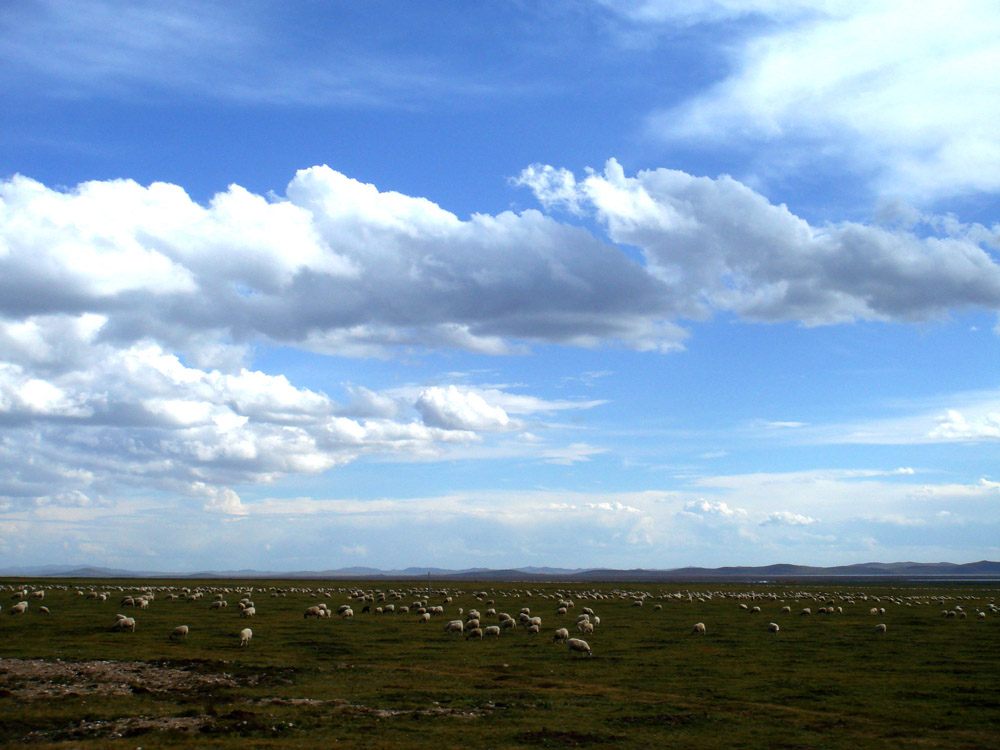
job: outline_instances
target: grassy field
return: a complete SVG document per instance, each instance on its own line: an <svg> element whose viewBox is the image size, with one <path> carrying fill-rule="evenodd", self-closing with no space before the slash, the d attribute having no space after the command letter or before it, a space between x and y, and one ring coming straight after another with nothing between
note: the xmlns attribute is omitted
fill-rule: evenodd
<svg viewBox="0 0 1000 750"><path fill-rule="evenodd" d="M991 610L1000 584L571 584L449 584L431 593L415 582L10 580L0 595L0 736L3 747L148 748L191 746L214 748L649 747L808 748L1000 747L1000 614ZM444 632L445 623L474 608L485 614L489 607L516 616L524 606L543 619L541 634L506 630L499 639L470 640ZM552 639L556 627L573 627L583 607L591 607L602 622L587 636L593 658L573 654ZM349 598L355 589L387 596L369 606L411 606L420 599L445 610L420 624L416 613L361 613L364 602ZM354 618L304 619L305 608L322 602L333 608L352 601ZM45 591L44 599L30 598L25 614L9 615L20 584ZM156 596L145 610L121 606L122 597L148 586ZM136 632L113 632L117 612L136 618ZM241 618L237 603L247 593L256 606L253 619ZM255 633L249 647L240 648L238 633L248 625ZM187 639L170 640L170 632L181 623L191 627ZM204 590L203 598L188 602L181 587ZM575 602L567 614L555 615L560 597ZM224 596L229 607L210 610L216 591ZM705 623L706 635L690 634L695 622ZM958 605L967 618L942 616ZM109 593L106 601L86 597L90 591ZM768 633L769 622L779 623L780 633Z"/></svg>

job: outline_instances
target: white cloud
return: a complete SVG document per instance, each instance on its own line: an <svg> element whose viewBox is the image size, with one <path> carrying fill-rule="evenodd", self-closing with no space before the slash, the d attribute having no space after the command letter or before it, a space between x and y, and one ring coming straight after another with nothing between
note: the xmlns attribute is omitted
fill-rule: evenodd
<svg viewBox="0 0 1000 750"><path fill-rule="evenodd" d="M790 14L784 4L754 3L741 12L758 12L771 21L760 34L741 41L732 57L733 71L711 89L676 107L660 111L650 118L649 129L666 139L718 143L738 138L758 149L764 160L794 159L794 150L809 151L809 161L815 165L818 141L828 159L848 160L859 171L875 170L881 190L926 200L974 190L994 191L1000 187L1000 138L992 125L1000 116L1000 82L983 72L1000 67L1000 14L994 2L966 2L945 6L929 1L910 3L799 3ZM707 21L742 11L727 2L696 5L696 20ZM640 3L634 19L669 16L662 3Z"/></svg>
<svg viewBox="0 0 1000 750"><path fill-rule="evenodd" d="M638 508L615 501L617 502L611 502L589 503L585 506L589 509L617 513L629 513L631 514L643 512Z"/></svg>
<svg viewBox="0 0 1000 750"><path fill-rule="evenodd" d="M579 442L563 447L553 447L542 450L538 453L546 463L562 465L571 465L576 463L589 461L591 457L605 453L606 449Z"/></svg>
<svg viewBox="0 0 1000 750"><path fill-rule="evenodd" d="M632 261L621 248L535 211L460 219L428 200L379 190L321 166L298 172L284 199L264 199L235 186L200 206L178 186L121 181L91 182L63 192L19 176L0 183L0 416L10 427L0 445L0 497L11 503L80 491L90 498L124 486L205 498L213 508L231 513L248 504L225 490L275 481L288 474L322 472L365 456L436 459L468 445L497 450L503 433L544 430L548 414L598 407L604 401L551 400L497 386L420 385L377 391L351 385L347 405L247 363L255 345L281 344L348 355L455 346L499 354L535 342L588 346L618 344L665 351L680 345L686 335L673 320L729 309L753 319L821 323L855 318L909 320L967 305L994 305L1000 298L1000 271L977 244L987 236L974 227L949 227L957 236L920 239L906 232L850 225L817 229L739 183L656 169L628 179L614 160L603 173L559 183L605 223L614 241L642 248L647 264ZM552 444L532 443L530 456L568 466L606 451L589 443ZM984 420L969 415L965 427Z"/></svg>
<svg viewBox="0 0 1000 750"><path fill-rule="evenodd" d="M711 501L704 499L688 501L684 506L683 512L691 515L710 516L729 519L738 519L745 518L747 514L746 510L739 508L731 508L725 502L719 501Z"/></svg>
<svg viewBox="0 0 1000 750"><path fill-rule="evenodd" d="M462 348L489 353L517 352L521 342L558 342L589 347L616 341L641 349L676 347L686 334L666 318L671 308L660 284L623 253L580 228L561 224L535 211L458 219L429 200L381 191L322 166L299 171L287 188L287 199L264 199L234 185L202 207L177 186L158 183L145 187L126 180L85 183L70 191L55 191L20 175L0 183L0 314L25 327L59 316L102 316L101 338L131 342L144 335L174 348L204 351L207 333L218 341L266 340L351 356L373 356L398 347ZM21 346L30 346L30 331L20 331Z"/></svg>
<svg viewBox="0 0 1000 750"><path fill-rule="evenodd" d="M765 520L761 522L761 526L770 525L803 526L818 523L818 520L801 514L793 513L786 511L778 511L769 514Z"/></svg>
<svg viewBox="0 0 1000 750"><path fill-rule="evenodd" d="M447 429L488 430L518 429L519 425L511 420L501 407L489 404L479 393L459 390L455 385L444 387L432 387L424 390L417 399L416 406L426 424Z"/></svg>
<svg viewBox="0 0 1000 750"><path fill-rule="evenodd" d="M1000 267L971 235L919 237L910 232L849 222L817 228L730 177L711 179L668 169L644 170L629 178L613 158L601 174L591 171L576 187L580 202L590 206L615 242L643 250L649 271L669 288L669 295L677 316L705 317L715 310L733 310L747 319L761 321L793 320L814 325L860 320L921 320L936 317L951 309L974 307L994 309L1000 306Z"/></svg>
<svg viewBox="0 0 1000 750"><path fill-rule="evenodd" d="M994 440L1000 438L1000 412L981 414L971 420L958 410L950 409L938 419L938 424L929 434L930 439L953 440Z"/></svg>

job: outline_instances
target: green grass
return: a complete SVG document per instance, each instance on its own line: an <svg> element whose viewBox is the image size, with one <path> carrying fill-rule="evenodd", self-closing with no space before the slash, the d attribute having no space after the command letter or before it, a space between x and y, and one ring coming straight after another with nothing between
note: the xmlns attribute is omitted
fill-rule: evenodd
<svg viewBox="0 0 1000 750"><path fill-rule="evenodd" d="M335 610L354 588L402 591L404 605L421 598L413 582L195 581L45 581L33 582L47 591L43 603L32 599L27 614L10 617L10 592L0 595L0 742L9 747L137 748L172 747L461 747L691 747L798 748L1000 747L1000 616L975 617L1000 591L1000 585L970 584L851 585L845 584L530 585L469 583L447 586L454 600L428 624L418 624L415 614L362 614L358 602L353 620L304 620L305 608L324 600ZM543 633L505 632L499 640L468 641L444 633L443 624L458 615L458 607L488 609L472 592L486 590L497 608L515 615L525 605L543 618ZM162 590L147 611L120 607L122 594L146 585L178 591L180 586L227 589L228 609L210 611L211 593L199 601L167 600ZM573 625L582 606L592 606L603 622L588 639L594 658L573 657L565 646L552 644L553 629ZM779 598L758 600L760 614L743 612L732 595L752 591ZM236 604L245 588L253 586L257 617L241 620ZM117 612L136 617L136 633L110 631ZM568 615L557 618L554 592L562 590L577 602ZM91 588L112 593L106 603L78 596L74 591ZM961 603L969 619L944 619L940 611ZM169 641L170 630L183 623L192 628L187 640ZM240 649L237 633L248 625L255 631L251 646ZM687 591L714 593L703 602L669 597ZM815 614L828 596L844 614ZM649 594L644 607L631 606L635 590ZM708 627L704 637L689 634L698 620ZM584 592L603 592L608 599L583 599ZM886 615L869 616L870 606L885 606ZM886 635L872 632L877 622L888 624ZM314 598L309 591L323 588L333 594ZM782 627L777 635L766 631L772 620ZM913 603L911 607L885 600L889 596ZM433 594L429 603L444 604L444 596ZM46 660L27 666L9 660ZM881 596L877 605L860 597Z"/></svg>

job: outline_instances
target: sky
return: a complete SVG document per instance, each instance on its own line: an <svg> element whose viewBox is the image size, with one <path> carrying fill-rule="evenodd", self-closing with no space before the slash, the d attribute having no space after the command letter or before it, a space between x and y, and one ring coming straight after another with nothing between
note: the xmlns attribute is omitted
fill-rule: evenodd
<svg viewBox="0 0 1000 750"><path fill-rule="evenodd" d="M57 564L185 572L244 569L295 571L360 566L632 568L1000 559L1000 339L1000 6L991 2L556 0L309 2L36 1L0 4L0 560L4 567Z"/></svg>

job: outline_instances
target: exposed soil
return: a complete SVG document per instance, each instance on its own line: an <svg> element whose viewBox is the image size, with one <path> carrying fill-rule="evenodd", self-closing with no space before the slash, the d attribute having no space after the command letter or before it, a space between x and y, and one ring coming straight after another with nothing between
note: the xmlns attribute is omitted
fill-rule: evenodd
<svg viewBox="0 0 1000 750"><path fill-rule="evenodd" d="M193 692L213 692L220 688L235 688L275 681L266 675L235 675L223 672L198 671L197 665L181 667L147 662L102 660L76 661L0 658L0 697L24 701L45 701L53 698L168 693L189 695ZM460 718L476 718L499 708L491 704L476 708L456 709L434 705L421 709L399 710L370 707L339 699L288 698L276 697L240 699L233 696L230 703L243 706L250 710L237 709L222 717L204 714L179 716L135 716L84 721L56 730L31 731L21 737L21 742L28 744L52 741L131 737L154 731L171 731L187 733L251 730L277 731L267 713L256 713L251 707L284 706L306 706L324 709L332 714L386 718L402 715L413 716Z"/></svg>
<svg viewBox="0 0 1000 750"><path fill-rule="evenodd" d="M141 662L115 661L74 661L0 658L0 689L6 695L26 700L74 695L124 695L141 692L187 691L223 687L234 687L238 684L233 676L225 673L206 674L184 669Z"/></svg>
<svg viewBox="0 0 1000 750"><path fill-rule="evenodd" d="M192 717L133 717L110 720L85 721L57 732L31 732L22 739L25 744L46 741L62 741L78 739L113 738L134 736L151 731L165 731L170 730L191 733L201 731L208 725L214 722L214 718L207 716L196 716Z"/></svg>

